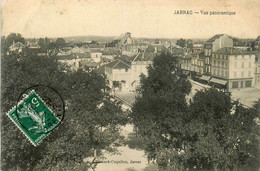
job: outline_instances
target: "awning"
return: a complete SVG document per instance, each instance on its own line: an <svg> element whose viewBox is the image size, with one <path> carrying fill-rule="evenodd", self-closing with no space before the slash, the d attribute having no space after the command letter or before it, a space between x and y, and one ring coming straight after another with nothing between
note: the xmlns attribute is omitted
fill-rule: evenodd
<svg viewBox="0 0 260 171"><path fill-rule="evenodd" d="M201 80L209 81L211 77L211 76L202 75L204 76L200 77Z"/></svg>
<svg viewBox="0 0 260 171"><path fill-rule="evenodd" d="M226 85L228 83L226 82L228 81L215 78L213 78L209 81L212 82L217 83L222 85Z"/></svg>

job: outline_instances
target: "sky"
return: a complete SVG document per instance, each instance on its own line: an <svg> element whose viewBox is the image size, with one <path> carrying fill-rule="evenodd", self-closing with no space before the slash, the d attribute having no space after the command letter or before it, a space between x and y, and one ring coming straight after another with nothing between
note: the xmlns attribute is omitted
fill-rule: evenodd
<svg viewBox="0 0 260 171"><path fill-rule="evenodd" d="M2 35L7 35L13 32L20 33L25 37L61 37L83 35L116 36L126 32L131 32L133 37L162 38L209 38L216 34L224 33L239 38L256 38L260 33L260 0L119 0L40 0L2 0L2 24ZM200 10L209 11L224 11L235 12L237 15L204 15L200 14L186 15L174 15L174 10L191 10L200 12Z"/></svg>

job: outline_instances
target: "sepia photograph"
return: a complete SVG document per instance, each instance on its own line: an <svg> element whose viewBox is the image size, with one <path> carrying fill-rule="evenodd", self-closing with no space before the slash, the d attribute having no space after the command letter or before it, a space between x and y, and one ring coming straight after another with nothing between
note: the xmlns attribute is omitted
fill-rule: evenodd
<svg viewBox="0 0 260 171"><path fill-rule="evenodd" d="M260 0L101 0L1 0L1 78L0 157L1 171L215 171L260 171Z"/></svg>

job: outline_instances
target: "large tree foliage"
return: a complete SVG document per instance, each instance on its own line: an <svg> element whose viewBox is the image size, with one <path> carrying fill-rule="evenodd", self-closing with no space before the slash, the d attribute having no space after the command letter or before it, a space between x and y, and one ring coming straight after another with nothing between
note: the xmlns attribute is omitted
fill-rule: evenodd
<svg viewBox="0 0 260 171"><path fill-rule="evenodd" d="M33 147L21 132L10 120L5 114L9 110L14 106L15 106L19 96L25 89L34 85L47 85L53 87L62 93L64 76L64 73L58 70L58 66L56 62L49 58L42 57L38 57L22 54L15 54L7 56L2 53L1 66L2 79L1 82L1 97L2 101L1 106L2 111L1 122L1 135L2 169L6 170L14 168L26 169L30 169L40 160L42 152L43 152L46 144L42 143L37 147Z"/></svg>
<svg viewBox="0 0 260 171"><path fill-rule="evenodd" d="M80 70L76 72L62 72L66 69L53 58L34 56L29 53L24 53L17 55L13 54L8 56L2 54L2 81L2 109L2 113L5 113L15 105L17 99L24 90L29 87L35 85L46 85L55 88L61 95L66 104L66 111L65 118L62 124L57 128L41 143L36 147L32 146L26 138L21 132L10 120L6 115L2 115L1 120L1 135L2 170L43 170L50 169L71 170L77 167L82 166L83 171L87 169L82 164L85 157L93 156L93 150L100 154L103 149L111 149L113 143L119 136L118 131L118 125L126 123L127 119L126 115L122 112L120 104L111 101L109 95L105 92L106 88L105 81L103 77L94 72L84 72Z"/></svg>
<svg viewBox="0 0 260 171"><path fill-rule="evenodd" d="M140 135L144 138L145 145L145 150L149 159L156 159L157 164L162 168L166 168L170 170L204 169L215 170L229 170L241 168L255 170L259 167L259 140L257 132L259 128L254 120L259 116L259 101L255 104L253 108L248 108L240 104L236 101L232 101L229 93L220 91L213 89L209 89L197 92L188 105L186 102L185 96L190 93L190 85L188 81L179 76L179 72L175 69L174 61L170 55L164 54L155 58L153 66L149 67L147 77L142 75L140 91L141 95L137 98L133 107L132 116L133 122L138 129Z"/></svg>
<svg viewBox="0 0 260 171"><path fill-rule="evenodd" d="M184 129L188 110L185 96L191 91L191 85L187 80L181 77L179 72L176 67L175 60L170 54L163 54L162 55L155 57L153 65L148 68L148 76L146 77L143 75L141 79L141 85L140 90L141 96L137 98L132 110L132 115L133 122L138 129L139 133L145 140L145 149L149 159L163 159L160 156L165 149L177 149L181 152L182 145L184 138Z"/></svg>
<svg viewBox="0 0 260 171"><path fill-rule="evenodd" d="M254 120L259 115L254 108L247 108L237 102L232 102L230 93L223 92L213 89L201 91L196 93L190 106L189 130L188 130L187 134L190 138L187 144L183 157L186 163L186 166L190 168L207 169L224 170L242 168L253 169L257 170L259 155L257 131L257 126Z"/></svg>
<svg viewBox="0 0 260 171"><path fill-rule="evenodd" d="M55 43L57 43L55 44L59 47L66 45L66 41L62 38L57 38Z"/></svg>

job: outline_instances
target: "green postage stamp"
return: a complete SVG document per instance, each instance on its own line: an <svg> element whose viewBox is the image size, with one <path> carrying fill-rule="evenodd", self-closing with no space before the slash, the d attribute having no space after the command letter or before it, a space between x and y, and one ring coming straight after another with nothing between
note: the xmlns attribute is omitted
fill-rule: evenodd
<svg viewBox="0 0 260 171"><path fill-rule="evenodd" d="M30 141L34 146L38 145L53 129L57 127L60 122L60 120L56 117L52 111L36 93L33 89L29 94L25 96L23 100L22 100L14 107L7 113L8 116L25 135Z"/></svg>

